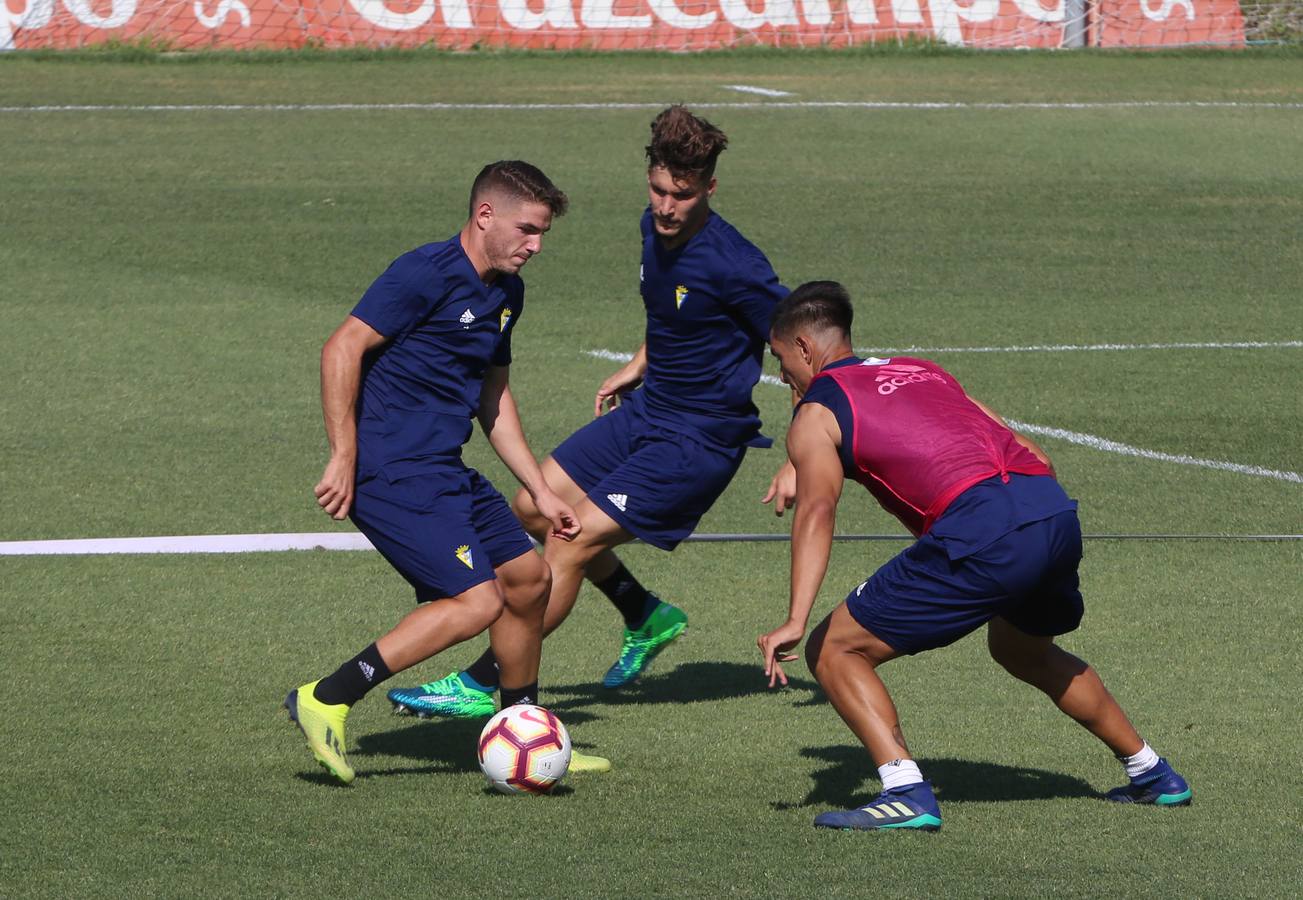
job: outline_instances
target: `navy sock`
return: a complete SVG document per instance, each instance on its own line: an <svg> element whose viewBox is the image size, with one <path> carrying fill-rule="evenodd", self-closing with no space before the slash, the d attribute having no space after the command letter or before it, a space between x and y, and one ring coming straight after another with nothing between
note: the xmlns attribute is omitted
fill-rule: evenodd
<svg viewBox="0 0 1303 900"><path fill-rule="evenodd" d="M330 706L343 703L351 706L367 694L371 689L391 676L391 672L378 651L376 644L372 643L330 675L318 682L313 692L315 699Z"/></svg>
<svg viewBox="0 0 1303 900"><path fill-rule="evenodd" d="M508 688L504 687L500 688L501 705L503 709L516 704L538 704L538 684L536 680L532 683L519 688Z"/></svg>
<svg viewBox="0 0 1303 900"><path fill-rule="evenodd" d="M594 585L602 592L619 611L625 620L626 627L632 630L643 624L658 602L628 571L621 562L613 573L601 581L593 581Z"/></svg>
<svg viewBox="0 0 1303 900"><path fill-rule="evenodd" d="M499 683L499 675L498 666L495 655L490 647L462 673L475 683L467 686L482 688L490 693L496 689Z"/></svg>

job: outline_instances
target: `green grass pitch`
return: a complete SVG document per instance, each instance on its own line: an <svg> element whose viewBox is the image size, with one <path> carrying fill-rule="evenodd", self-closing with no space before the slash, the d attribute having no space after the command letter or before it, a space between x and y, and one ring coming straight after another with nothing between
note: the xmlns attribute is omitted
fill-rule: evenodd
<svg viewBox="0 0 1303 900"><path fill-rule="evenodd" d="M320 344L390 258L460 226L469 180L485 161L516 156L536 161L573 199L528 270L529 305L516 333L513 383L539 455L587 420L595 387L614 366L586 351L633 351L642 333L636 273L646 127L658 103L751 103L706 111L730 136L715 206L769 254L783 280L842 279L857 300L856 346L879 348L1300 341L1303 252L1303 71L1297 51L1215 54L742 53L702 56L363 55L234 59L0 58L0 104L639 103L646 108L0 112L0 349L2 540L342 529L317 512L310 492L325 459L315 371ZM672 555L633 546L623 556L648 585L688 608L692 626L631 692L608 696L598 685L618 646L618 617L591 590L544 652L543 691L581 748L612 757L614 773L572 778L550 799L489 795L474 763L475 724L394 719L379 694L361 703L348 722L355 786L327 784L278 706L289 688L321 674L395 622L411 603L407 588L374 553L0 559L0 652L8 686L0 728L0 897L283 896L608 897L1294 895L1303 879L1303 727L1299 719L1302 547L1296 543L1094 541L1087 544L1084 625L1063 643L1094 663L1150 741L1190 778L1197 796L1188 810L1117 808L1100 801L1121 770L1091 738L989 662L980 637L884 668L912 746L938 789L946 824L940 835L819 833L810 819L875 793L874 769L799 664L788 691L765 690L753 641L786 614L786 545L686 545ZM1007 416L1163 453L1303 472L1303 347L935 354L979 398ZM1289 481L1127 456L1044 438L1090 533L1303 532L1303 486ZM779 533L786 527L757 502L781 456L756 451L701 530ZM816 615L820 616L899 545L838 544ZM1045 103L994 109L783 107L726 88L739 83L793 92L788 101ZM848 488L838 525L843 532L898 532L868 498ZM398 677L402 684L445 674L478 652L478 642ZM756 389L769 432L782 437L788 399L779 387ZM466 455L506 489L511 479L478 437ZM1070 102L1164 101L1168 106L1063 107Z"/></svg>

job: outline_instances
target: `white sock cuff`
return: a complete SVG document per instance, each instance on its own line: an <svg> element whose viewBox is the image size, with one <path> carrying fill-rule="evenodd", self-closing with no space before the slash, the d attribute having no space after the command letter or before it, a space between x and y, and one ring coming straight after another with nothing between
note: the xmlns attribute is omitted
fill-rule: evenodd
<svg viewBox="0 0 1303 900"><path fill-rule="evenodd" d="M888 790L922 782L923 778L920 769L912 759L897 759L877 768L884 790Z"/></svg>
<svg viewBox="0 0 1303 900"><path fill-rule="evenodd" d="M1142 775L1154 767L1159 762L1159 756L1145 741L1140 749L1136 754L1119 758L1124 766L1128 777L1133 779Z"/></svg>

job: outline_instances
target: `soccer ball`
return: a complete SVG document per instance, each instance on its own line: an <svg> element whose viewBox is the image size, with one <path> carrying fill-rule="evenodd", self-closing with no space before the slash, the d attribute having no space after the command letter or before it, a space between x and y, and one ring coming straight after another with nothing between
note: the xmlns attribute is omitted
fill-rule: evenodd
<svg viewBox="0 0 1303 900"><path fill-rule="evenodd" d="M571 742L566 728L552 712L538 706L519 704L502 709L488 721L479 738L478 757L481 769L493 788L503 793L548 793L567 772L571 756Z"/></svg>

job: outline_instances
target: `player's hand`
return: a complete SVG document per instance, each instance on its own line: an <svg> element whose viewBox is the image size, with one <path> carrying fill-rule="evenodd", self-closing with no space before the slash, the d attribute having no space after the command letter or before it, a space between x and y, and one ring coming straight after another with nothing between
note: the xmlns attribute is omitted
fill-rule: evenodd
<svg viewBox="0 0 1303 900"><path fill-rule="evenodd" d="M552 524L551 536L569 542L579 535L582 527L578 517L574 510L551 491L542 491L534 499L536 508Z"/></svg>
<svg viewBox="0 0 1303 900"><path fill-rule="evenodd" d="M768 490L761 502L768 504L772 499L775 503L774 509L775 515L782 516L785 510L795 506L796 490L796 474L794 466L789 460L783 464L772 479Z"/></svg>
<svg viewBox="0 0 1303 900"><path fill-rule="evenodd" d="M777 682L786 687L788 681L781 664L797 660L797 656L789 652L800 642L804 635L804 628L799 624L789 621L778 628L757 638L757 644L764 659L764 675L769 678L769 687L773 688Z"/></svg>
<svg viewBox="0 0 1303 900"><path fill-rule="evenodd" d="M325 469L321 479L313 489L318 503L325 512L338 521L346 518L353 502L356 471L356 462L349 458L332 456Z"/></svg>
<svg viewBox="0 0 1303 900"><path fill-rule="evenodd" d="M622 395L635 389L642 382L642 376L637 367L631 364L622 368L604 381L599 387L595 397L594 416L599 417L606 411L615 409L619 404Z"/></svg>

